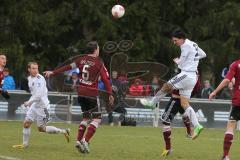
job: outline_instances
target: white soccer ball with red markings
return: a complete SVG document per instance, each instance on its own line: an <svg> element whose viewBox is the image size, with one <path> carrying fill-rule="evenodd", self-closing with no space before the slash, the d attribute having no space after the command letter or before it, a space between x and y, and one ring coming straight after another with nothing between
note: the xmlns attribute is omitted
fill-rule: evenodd
<svg viewBox="0 0 240 160"><path fill-rule="evenodd" d="M112 7L112 13L113 17L118 18L120 18L124 15L125 11L124 7L120 5L116 5Z"/></svg>

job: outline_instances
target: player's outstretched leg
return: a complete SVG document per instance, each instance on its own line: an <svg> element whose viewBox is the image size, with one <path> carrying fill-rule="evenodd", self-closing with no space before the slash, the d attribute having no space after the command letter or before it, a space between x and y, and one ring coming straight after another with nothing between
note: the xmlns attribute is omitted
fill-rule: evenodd
<svg viewBox="0 0 240 160"><path fill-rule="evenodd" d="M31 132L31 126L32 122L30 121L24 121L23 128L23 132L22 130L23 136L23 140L22 144L18 145L14 145L11 147L16 148L27 148L29 145L29 139Z"/></svg>
<svg viewBox="0 0 240 160"><path fill-rule="evenodd" d="M51 134L63 134L69 144L70 140L70 129L61 129L54 126L46 126L44 127L40 127L38 128L40 132L45 132Z"/></svg>
<svg viewBox="0 0 240 160"><path fill-rule="evenodd" d="M96 130L99 126L101 122L101 119L96 119L98 118L92 120L92 121L89 125L87 129L87 132L84 137L82 141L81 142L83 145L85 153L89 153L90 152L89 145L90 140L93 136L95 134Z"/></svg>
<svg viewBox="0 0 240 160"><path fill-rule="evenodd" d="M195 112L191 106L189 105L185 110L184 116L188 116L190 120L194 127L194 129L192 137L193 140L197 138L200 134L203 129L203 126L200 124L199 123Z"/></svg>
<svg viewBox="0 0 240 160"><path fill-rule="evenodd" d="M171 129L170 124L168 125L163 125L163 136L165 144L165 148L162 153L161 156L166 157L170 154L171 154L172 151L171 146Z"/></svg>
<svg viewBox="0 0 240 160"><path fill-rule="evenodd" d="M89 120L87 119L83 119L80 124L79 127L78 132L76 145L75 146L79 152L84 153L84 149L82 141L87 127L88 123Z"/></svg>
<svg viewBox="0 0 240 160"><path fill-rule="evenodd" d="M168 83L165 83L161 89L162 90L159 90L153 98L147 99L140 99L140 103L145 106L148 107L152 108L163 98L164 98L169 92L170 94L173 89L172 85Z"/></svg>
<svg viewBox="0 0 240 160"><path fill-rule="evenodd" d="M186 128L186 134L187 138L192 138L192 132L190 120L186 115L181 117L183 118L182 119L184 124Z"/></svg>

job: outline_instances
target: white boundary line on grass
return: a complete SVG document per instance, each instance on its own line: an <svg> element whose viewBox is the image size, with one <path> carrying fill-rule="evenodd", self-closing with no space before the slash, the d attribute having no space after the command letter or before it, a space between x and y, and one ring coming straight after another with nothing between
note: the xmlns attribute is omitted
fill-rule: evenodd
<svg viewBox="0 0 240 160"><path fill-rule="evenodd" d="M0 159L7 160L21 160L21 159L13 157L6 156L2 155L0 155Z"/></svg>

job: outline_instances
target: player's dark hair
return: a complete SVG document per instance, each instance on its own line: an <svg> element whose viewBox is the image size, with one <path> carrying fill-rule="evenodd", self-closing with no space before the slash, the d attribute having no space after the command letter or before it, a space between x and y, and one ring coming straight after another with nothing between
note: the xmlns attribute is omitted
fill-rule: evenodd
<svg viewBox="0 0 240 160"><path fill-rule="evenodd" d="M179 28L175 29L171 34L171 37L175 37L181 39L186 39L186 33L182 30Z"/></svg>
<svg viewBox="0 0 240 160"><path fill-rule="evenodd" d="M88 54L92 54L98 47L98 43L95 41L91 41L89 42L88 42L85 49L85 53Z"/></svg>

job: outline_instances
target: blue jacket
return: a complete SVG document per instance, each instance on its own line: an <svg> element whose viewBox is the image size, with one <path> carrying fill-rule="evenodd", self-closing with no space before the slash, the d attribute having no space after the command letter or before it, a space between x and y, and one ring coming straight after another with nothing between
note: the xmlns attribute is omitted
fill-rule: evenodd
<svg viewBox="0 0 240 160"><path fill-rule="evenodd" d="M99 90L103 90L106 91L106 88L104 83L101 79L99 82L98 80L98 88ZM112 81L110 79L110 83L112 86Z"/></svg>
<svg viewBox="0 0 240 160"><path fill-rule="evenodd" d="M5 76L3 80L3 82L2 89L5 90L15 90L15 82L12 76L8 75L9 76Z"/></svg>

